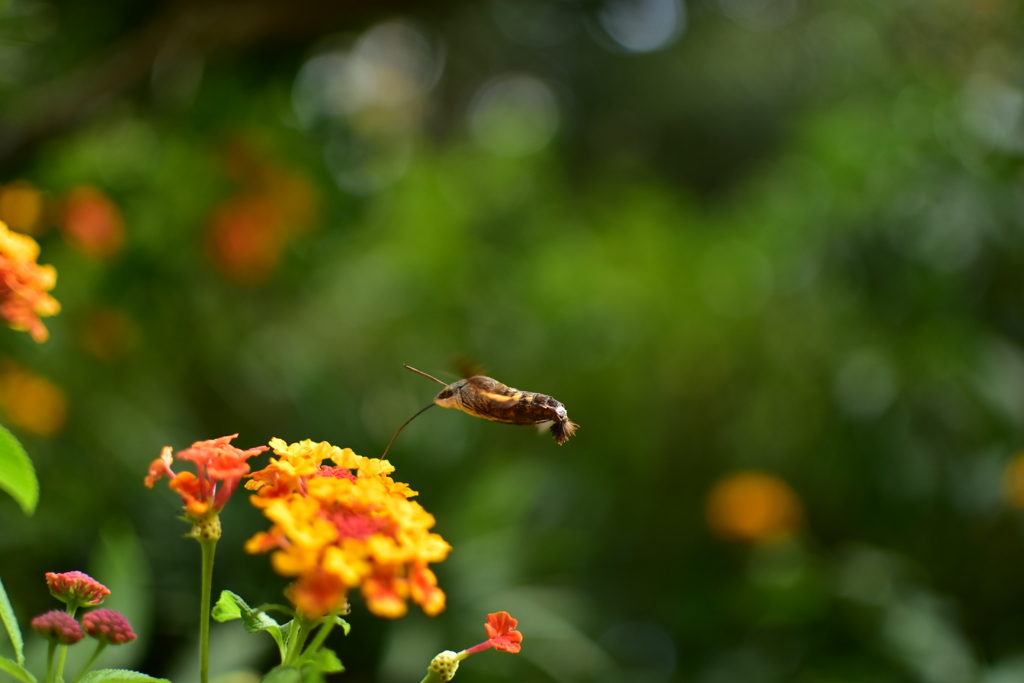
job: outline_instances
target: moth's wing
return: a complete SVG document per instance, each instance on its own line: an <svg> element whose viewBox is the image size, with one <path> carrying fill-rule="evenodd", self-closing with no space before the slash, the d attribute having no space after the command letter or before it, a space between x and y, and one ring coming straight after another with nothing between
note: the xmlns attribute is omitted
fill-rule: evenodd
<svg viewBox="0 0 1024 683"><path fill-rule="evenodd" d="M484 367L469 356L464 354L458 354L452 360L450 364L453 369L463 378L469 378L473 376L485 376L487 371Z"/></svg>

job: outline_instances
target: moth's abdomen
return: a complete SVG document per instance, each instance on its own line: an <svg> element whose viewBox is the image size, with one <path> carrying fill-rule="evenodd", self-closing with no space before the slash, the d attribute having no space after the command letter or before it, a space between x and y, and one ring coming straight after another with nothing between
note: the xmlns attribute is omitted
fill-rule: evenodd
<svg viewBox="0 0 1024 683"><path fill-rule="evenodd" d="M530 392L520 392L516 391L509 397L515 401L506 411L508 419L502 421L514 424L530 425L548 421L558 421L566 418L566 409L560 402L547 395Z"/></svg>

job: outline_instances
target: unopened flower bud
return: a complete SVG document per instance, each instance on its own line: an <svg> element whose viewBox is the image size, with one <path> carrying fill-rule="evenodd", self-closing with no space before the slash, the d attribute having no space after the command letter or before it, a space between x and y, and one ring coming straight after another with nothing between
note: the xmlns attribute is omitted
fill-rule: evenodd
<svg viewBox="0 0 1024 683"><path fill-rule="evenodd" d="M430 670L439 676L441 680L445 682L449 681L454 677L459 665L458 654L452 651L448 650L438 654L430 663Z"/></svg>
<svg viewBox="0 0 1024 683"><path fill-rule="evenodd" d="M81 640L85 636L78 622L66 612L61 610L51 610L32 619L31 626L40 636L63 645L71 645Z"/></svg>
<svg viewBox="0 0 1024 683"><path fill-rule="evenodd" d="M110 644L123 644L135 640L137 636L133 631L128 621L123 615L116 611L108 609L99 609L85 615L82 619L82 628L92 637Z"/></svg>
<svg viewBox="0 0 1024 683"><path fill-rule="evenodd" d="M85 573L78 571L60 573L46 572L46 581L52 595L73 608L84 606L95 606L101 604L106 596L110 594L110 590Z"/></svg>

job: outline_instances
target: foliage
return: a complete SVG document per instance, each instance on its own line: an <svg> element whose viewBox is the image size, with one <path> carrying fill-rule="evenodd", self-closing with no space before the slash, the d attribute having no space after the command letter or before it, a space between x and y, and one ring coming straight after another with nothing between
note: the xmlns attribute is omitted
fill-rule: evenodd
<svg viewBox="0 0 1024 683"><path fill-rule="evenodd" d="M483 612L506 608L539 634L518 658L504 658L475 680L956 681L1020 675L1023 543L1011 467L1024 439L1024 196L1021 192L1021 8L998 0L875 3L712 0L632 5L685 7L685 25L659 48L644 52L610 28L617 2L425 3L390 16L343 16L282 43L277 32L162 51L159 63L0 158L0 220L7 190L19 179L40 192L47 210L30 228L60 276L53 293L63 307L44 346L16 332L0 335L0 354L60 389L68 407L47 412L49 435L7 423L33 455L43 494L31 520L4 499L3 575L19 616L42 610L31 586L42 572L76 565L89 555L103 521L130 520L164 579L156 587L160 616L147 658L132 667L163 675L193 623L195 560L162 502L137 486L145 465L165 445L239 431L245 444L306 438L349 444L361 455L378 456L397 427L437 393L402 362L452 382L460 356L511 386L554 395L581 429L561 448L545 435L432 409L408 426L389 452L455 550L438 572L451 606L432 623L416 616L331 638L352 677L393 681L422 675L422 663ZM86 78L79 65L157 20L131 3L11 2L0 29L20 37L0 66L0 112L19 126L24 108ZM792 507L783 533L717 536L705 505L717 484L751 471ZM255 510L227 510L216 579L256 605L281 599L265 562L243 555L241 542L262 526ZM98 218L92 233L65 208L84 202ZM362 91L329 67L393 87ZM759 528L742 505L742 529Z"/></svg>

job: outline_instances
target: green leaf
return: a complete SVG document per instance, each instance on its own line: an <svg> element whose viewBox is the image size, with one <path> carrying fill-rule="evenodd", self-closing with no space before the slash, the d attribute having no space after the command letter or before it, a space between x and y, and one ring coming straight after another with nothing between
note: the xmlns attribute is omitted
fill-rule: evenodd
<svg viewBox="0 0 1024 683"><path fill-rule="evenodd" d="M302 683L325 683L326 679L325 674L337 673L345 670L338 656L328 648L322 646L314 652L304 654L300 664Z"/></svg>
<svg viewBox="0 0 1024 683"><path fill-rule="evenodd" d="M290 666L279 665L272 669L261 679L262 683L301 683L302 677L298 669Z"/></svg>
<svg viewBox="0 0 1024 683"><path fill-rule="evenodd" d="M211 611L211 615L213 619L219 622L224 622L242 617L242 609L249 609L245 601L231 591L223 590Z"/></svg>
<svg viewBox="0 0 1024 683"><path fill-rule="evenodd" d="M314 664L310 662L305 662L300 668L301 677L302 683L326 683L326 678L323 672Z"/></svg>
<svg viewBox="0 0 1024 683"><path fill-rule="evenodd" d="M24 665L24 643L20 628L5 590L0 580L0 618L3 622L15 651L18 665Z"/></svg>
<svg viewBox="0 0 1024 683"><path fill-rule="evenodd" d="M139 683L144 681L166 683L170 683L169 679L156 678L143 673L130 670L120 669L103 669L94 671L88 673L79 680L79 683L106 683L110 682L125 683Z"/></svg>
<svg viewBox="0 0 1024 683"><path fill-rule="evenodd" d="M345 636L349 635L351 629L351 625L344 619L336 615L332 617L333 622L338 626L341 626Z"/></svg>
<svg viewBox="0 0 1024 683"><path fill-rule="evenodd" d="M9 674L23 683L36 683L35 677L18 663L4 657L0 656L0 670Z"/></svg>
<svg viewBox="0 0 1024 683"><path fill-rule="evenodd" d="M325 647L320 647L317 651L304 661L304 664L315 666L317 670L323 673L337 673L346 670L335 652Z"/></svg>
<svg viewBox="0 0 1024 683"><path fill-rule="evenodd" d="M230 591L224 590L211 611L212 617L219 622L224 622L235 619L242 619L245 630L250 633L265 631L271 635L277 643L282 659L285 655L288 635L291 629L283 629L279 623L260 609L252 608L239 596Z"/></svg>
<svg viewBox="0 0 1024 683"><path fill-rule="evenodd" d="M31 460L17 439L5 428L0 425L0 488L10 494L28 516L34 512L38 501L39 486Z"/></svg>

